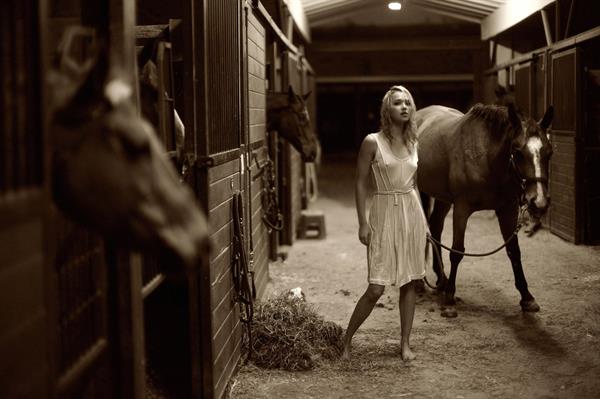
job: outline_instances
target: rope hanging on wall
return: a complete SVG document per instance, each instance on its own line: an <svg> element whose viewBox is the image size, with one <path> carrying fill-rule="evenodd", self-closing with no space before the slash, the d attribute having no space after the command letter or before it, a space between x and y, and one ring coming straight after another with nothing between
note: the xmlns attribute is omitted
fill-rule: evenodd
<svg viewBox="0 0 600 399"><path fill-rule="evenodd" d="M253 305L256 298L256 289L254 283L254 273L249 271L248 264L247 254L245 246L245 237L243 213L243 202L241 193L237 190L233 196L233 222L234 232L233 245L234 257L232 265L232 273L234 288L234 300L239 303L240 309L240 319L242 323L246 325L246 331L249 344L249 350L248 359L251 359L252 349L252 340L251 327L254 309Z"/></svg>

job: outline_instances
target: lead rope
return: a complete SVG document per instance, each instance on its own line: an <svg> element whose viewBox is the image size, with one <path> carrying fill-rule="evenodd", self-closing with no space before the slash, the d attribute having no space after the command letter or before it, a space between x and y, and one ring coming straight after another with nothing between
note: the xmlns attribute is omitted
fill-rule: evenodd
<svg viewBox="0 0 600 399"><path fill-rule="evenodd" d="M499 251L505 247L517 236L519 231L522 227L523 216L527 209L525 197L526 180L522 176L517 166L512 149L509 158L509 168L513 170L513 175L516 179L521 189L521 192L519 196L519 202L520 204L519 213L515 230L507 240L500 246L494 250L484 253L468 253L454 249L443 244L439 241L435 239L427 232L427 238L440 265L442 264L441 254L439 248L440 247L452 252L463 256L476 257L483 257L491 255ZM433 289L437 289L437 287L432 286L425 277L424 279L426 284Z"/></svg>
<svg viewBox="0 0 600 399"><path fill-rule="evenodd" d="M426 236L428 241L432 248L437 260L440 265L442 264L441 254L438 246L445 249L450 252L458 254L463 256L474 257L483 257L491 255L499 251L504 248L517 236L519 231L522 227L521 221L524 214L526 210L526 205L521 205L520 207L517 226L514 231L509 238L505 240L503 244L497 248L491 251L483 253L469 253L457 250L447 246L443 244L438 240L432 237L428 232ZM431 285L425 276L424 280L426 284L432 289L437 289L437 287Z"/></svg>
<svg viewBox="0 0 600 399"><path fill-rule="evenodd" d="M263 186L261 197L263 212L262 221L267 227L270 234L273 230L280 231L283 229L283 216L280 211L277 198L278 194L276 184L276 179L273 161L267 156L262 162L262 164L258 161L256 153L253 153L253 159L259 172L252 177L252 182L262 176Z"/></svg>
<svg viewBox="0 0 600 399"><path fill-rule="evenodd" d="M233 241L234 255L234 261L232 264L232 274L234 286L234 301L239 303L240 309L240 319L242 323L246 325L246 329L248 340L248 360L251 359L253 345L252 344L252 331L251 326L253 318L253 301L255 297L255 291L250 283L251 276L249 271L244 244L243 211L241 195L239 191L233 194L233 213L234 235Z"/></svg>

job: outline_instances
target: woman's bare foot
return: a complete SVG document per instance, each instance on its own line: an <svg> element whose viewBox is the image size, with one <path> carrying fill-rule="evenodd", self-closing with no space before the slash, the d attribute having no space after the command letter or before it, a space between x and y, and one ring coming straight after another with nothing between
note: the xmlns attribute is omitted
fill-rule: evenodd
<svg viewBox="0 0 600 399"><path fill-rule="evenodd" d="M409 346L408 344L402 344L401 355L402 358L405 362L413 360L417 357L416 356L412 351Z"/></svg>
<svg viewBox="0 0 600 399"><path fill-rule="evenodd" d="M350 359L350 347L345 345L341 356L341 360L346 361Z"/></svg>

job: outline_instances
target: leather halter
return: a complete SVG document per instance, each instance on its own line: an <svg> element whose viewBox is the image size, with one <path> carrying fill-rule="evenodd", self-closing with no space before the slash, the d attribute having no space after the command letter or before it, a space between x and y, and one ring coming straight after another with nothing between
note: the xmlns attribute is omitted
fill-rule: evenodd
<svg viewBox="0 0 600 399"><path fill-rule="evenodd" d="M509 169L513 171L513 175L517 181L519 185L520 189L519 194L519 201L521 205L526 204L525 193L527 184L536 183L541 183L548 184L548 179L545 177L523 177L523 175L519 169L514 156L516 152L515 150L512 150L509 159Z"/></svg>

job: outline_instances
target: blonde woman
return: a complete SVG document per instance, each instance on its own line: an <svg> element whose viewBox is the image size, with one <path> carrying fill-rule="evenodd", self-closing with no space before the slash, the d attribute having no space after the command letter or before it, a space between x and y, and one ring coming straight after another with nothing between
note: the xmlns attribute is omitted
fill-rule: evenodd
<svg viewBox="0 0 600 399"><path fill-rule="evenodd" d="M359 241L367 247L368 273L368 287L358 302L351 317L344 339L343 359L349 358L352 336L370 314L387 285L400 286L399 305L401 328L401 357L406 361L414 359L415 355L411 350L409 340L414 317L416 298L414 281L425 277L427 223L416 188L417 152L416 124L414 120L416 109L411 93L402 86L393 86L383 97L381 108L381 131L366 136L361 145L358 156L356 176L355 198L359 225ZM365 208L369 179L374 179L376 190L367 221Z"/></svg>

